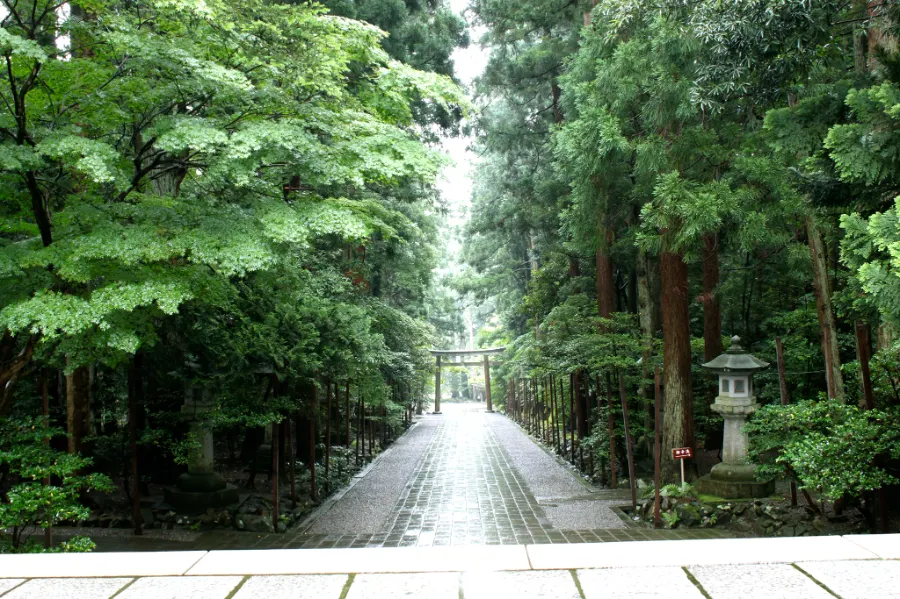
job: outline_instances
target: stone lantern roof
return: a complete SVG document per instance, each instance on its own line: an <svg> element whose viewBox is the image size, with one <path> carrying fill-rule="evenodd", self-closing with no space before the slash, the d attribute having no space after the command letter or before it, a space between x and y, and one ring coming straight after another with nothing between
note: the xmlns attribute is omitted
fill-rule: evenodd
<svg viewBox="0 0 900 599"><path fill-rule="evenodd" d="M762 370L768 367L769 363L763 361L750 354L740 346L740 339L737 335L731 338L731 347L724 353L709 362L702 364L702 367L712 371L723 372L751 373Z"/></svg>

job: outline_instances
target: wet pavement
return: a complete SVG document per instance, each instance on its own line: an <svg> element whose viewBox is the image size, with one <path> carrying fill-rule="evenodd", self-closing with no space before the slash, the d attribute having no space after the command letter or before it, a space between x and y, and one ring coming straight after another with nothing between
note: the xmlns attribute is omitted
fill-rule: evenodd
<svg viewBox="0 0 900 599"><path fill-rule="evenodd" d="M612 508L630 503L628 491L597 489L523 432L521 428L499 413L485 413L481 404L445 404L443 415L424 415L362 475L320 508L299 527L284 534L261 534L233 531L210 531L182 541L127 537L95 537L99 551L282 548L337 548L484 545L558 544L667 539L699 539L729 536L724 532L709 530L659 531L633 527Z"/></svg>

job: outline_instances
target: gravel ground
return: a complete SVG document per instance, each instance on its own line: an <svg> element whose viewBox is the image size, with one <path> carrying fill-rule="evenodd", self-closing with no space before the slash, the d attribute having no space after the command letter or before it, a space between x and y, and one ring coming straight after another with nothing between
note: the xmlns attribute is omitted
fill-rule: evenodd
<svg viewBox="0 0 900 599"><path fill-rule="evenodd" d="M579 475L568 467L562 465L524 433L521 428L503 415L495 414L489 417L487 421L499 439L504 450L512 464L524 478L528 487L543 509L546 516L554 528L579 530L624 528L625 524L609 508L629 501L593 499L589 496L595 489L585 482L579 481Z"/></svg>
<svg viewBox="0 0 900 599"><path fill-rule="evenodd" d="M318 518L306 532L313 534L354 534L377 533L384 529L397 501L437 431L441 416L425 415L408 433L401 437L381 459L373 466L371 470L325 513Z"/></svg>

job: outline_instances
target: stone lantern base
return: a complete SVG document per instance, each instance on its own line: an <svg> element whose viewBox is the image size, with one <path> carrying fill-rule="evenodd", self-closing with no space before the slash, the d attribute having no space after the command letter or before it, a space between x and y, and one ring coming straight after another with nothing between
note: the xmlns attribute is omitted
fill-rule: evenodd
<svg viewBox="0 0 900 599"><path fill-rule="evenodd" d="M210 507L222 507L239 502L239 495L237 487L228 483L217 473L185 473L179 477L176 487L165 489L165 501L174 507L189 510L204 510Z"/></svg>
<svg viewBox="0 0 900 599"><path fill-rule="evenodd" d="M727 499L756 499L771 496L775 490L775 480L758 481L755 477L756 466L749 464L736 464L720 463L713 467L711 473L698 479L697 488L701 494L711 495Z"/></svg>

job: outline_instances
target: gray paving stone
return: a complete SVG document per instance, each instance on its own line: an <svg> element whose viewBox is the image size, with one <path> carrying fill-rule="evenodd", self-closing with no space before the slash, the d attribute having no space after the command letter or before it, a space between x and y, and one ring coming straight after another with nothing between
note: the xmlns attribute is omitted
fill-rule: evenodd
<svg viewBox="0 0 900 599"><path fill-rule="evenodd" d="M557 529L615 529L624 528L625 524L608 508L625 504L630 504L630 500L622 501L574 500L559 503L553 506L543 505L543 509L551 525Z"/></svg>
<svg viewBox="0 0 900 599"><path fill-rule="evenodd" d="M184 577L153 577L141 578L122 592L116 599L225 599L244 578L239 576L220 576L198 577L182 576Z"/></svg>
<svg viewBox="0 0 900 599"><path fill-rule="evenodd" d="M93 579L61 578L47 578L45 579L33 579L15 588L7 594L3 595L3 599L107 599L118 591L133 579L127 578L97 578Z"/></svg>
<svg viewBox="0 0 900 599"><path fill-rule="evenodd" d="M807 562L797 564L804 570L835 593L844 599L900 599L900 562L891 560L866 560L857 561Z"/></svg>
<svg viewBox="0 0 900 599"><path fill-rule="evenodd" d="M663 597L682 599L705 599L703 595L689 579L683 569L676 567L636 567L634 568L594 569L577 570L576 574L586 599L656 599Z"/></svg>
<svg viewBox="0 0 900 599"><path fill-rule="evenodd" d="M714 599L794 599L802 597L804 599L833 599L833 597L801 572L787 564L755 564L753 565L732 565L696 566L688 568L708 594Z"/></svg>
<svg viewBox="0 0 900 599"><path fill-rule="evenodd" d="M430 444L442 421L440 416L425 416L392 447L389 454L385 456L335 504L312 524L306 532L330 534L355 534L380 532L387 524L393 508L422 457L423 453Z"/></svg>
<svg viewBox="0 0 900 599"><path fill-rule="evenodd" d="M580 594L569 571L547 571L543 572L527 571L525 572L503 572L465 573L462 578L463 596L467 599L496 599L502 597L525 597L543 599L580 599Z"/></svg>
<svg viewBox="0 0 900 599"><path fill-rule="evenodd" d="M231 599L338 599L349 576L345 575L293 575L289 576L255 576L248 579Z"/></svg>
<svg viewBox="0 0 900 599"><path fill-rule="evenodd" d="M419 599L423 598L432 599L459 599L460 573L423 573L421 574L365 574L357 575L349 590L346 599L392 599L406 597Z"/></svg>
<svg viewBox="0 0 900 599"><path fill-rule="evenodd" d="M24 579L0 579L0 596L24 582Z"/></svg>

